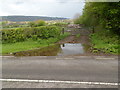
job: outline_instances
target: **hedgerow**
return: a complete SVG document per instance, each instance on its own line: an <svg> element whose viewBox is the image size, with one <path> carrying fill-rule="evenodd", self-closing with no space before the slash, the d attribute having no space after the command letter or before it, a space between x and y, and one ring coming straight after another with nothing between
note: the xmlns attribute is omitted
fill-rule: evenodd
<svg viewBox="0 0 120 90"><path fill-rule="evenodd" d="M42 39L55 38L59 37L61 32L61 28L60 27L52 26L41 26L41 27L23 28L12 29L6 30L1 30L2 34L2 40L1 38L2 43L12 43L24 41L28 39L34 39L32 40Z"/></svg>

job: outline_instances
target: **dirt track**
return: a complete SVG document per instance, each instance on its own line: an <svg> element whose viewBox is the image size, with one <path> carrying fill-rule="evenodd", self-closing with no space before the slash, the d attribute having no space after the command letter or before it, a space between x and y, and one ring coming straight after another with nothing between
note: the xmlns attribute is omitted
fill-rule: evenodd
<svg viewBox="0 0 120 90"><path fill-rule="evenodd" d="M95 55L98 56L115 56L115 55L103 53L103 52L96 53L92 53L92 49L91 46L92 46L89 35L90 35L90 31L86 29L82 28L78 29L72 28L71 27L69 31L69 28L68 30L71 34L71 35L60 41L59 44L68 43L81 43L84 47L85 53L83 54L77 55L80 56L82 55L87 56ZM77 34L80 34L80 37L76 37Z"/></svg>
<svg viewBox="0 0 120 90"><path fill-rule="evenodd" d="M62 40L58 43L76 43L89 44L90 46L89 34L91 33L87 30L83 29L78 29L72 28L72 30L68 32L72 33L71 34L71 35L63 40ZM77 34L80 34L80 37L76 37Z"/></svg>

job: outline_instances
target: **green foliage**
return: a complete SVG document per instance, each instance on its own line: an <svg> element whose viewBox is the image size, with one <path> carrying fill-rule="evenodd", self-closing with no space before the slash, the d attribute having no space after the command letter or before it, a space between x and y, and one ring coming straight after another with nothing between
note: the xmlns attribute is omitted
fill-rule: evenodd
<svg viewBox="0 0 120 90"><path fill-rule="evenodd" d="M78 18L74 20L74 23L77 24L81 24L80 19Z"/></svg>
<svg viewBox="0 0 120 90"><path fill-rule="evenodd" d="M65 26L69 24L65 22L56 22L58 23L54 23L53 25L58 26Z"/></svg>
<svg viewBox="0 0 120 90"><path fill-rule="evenodd" d="M58 38L50 38L46 39L38 39L38 42L41 44L49 45L54 43L58 41Z"/></svg>
<svg viewBox="0 0 120 90"><path fill-rule="evenodd" d="M55 38L53 37L59 37L61 32L61 28L60 27L52 26L45 26L41 27L41 33L40 37L43 39L46 39L51 37Z"/></svg>
<svg viewBox="0 0 120 90"><path fill-rule="evenodd" d="M31 27L35 27L35 23L34 22L30 22L27 24Z"/></svg>
<svg viewBox="0 0 120 90"><path fill-rule="evenodd" d="M31 38L34 40L36 40L40 38L42 39L55 38L59 37L61 32L61 28L60 27L52 26L42 26L40 27L25 28L20 28L14 29L2 30L2 43L12 43L24 41Z"/></svg>
<svg viewBox="0 0 120 90"><path fill-rule="evenodd" d="M30 22L27 24L31 27L35 27L44 26L46 25L45 21L41 20L36 20L38 21Z"/></svg>
<svg viewBox="0 0 120 90"><path fill-rule="evenodd" d="M61 36L57 38L60 40L61 40L70 35L70 33L66 32L65 33L60 35Z"/></svg>
<svg viewBox="0 0 120 90"><path fill-rule="evenodd" d="M4 44L0 44L0 47L2 47L2 54L12 53L22 51L28 50L32 50L36 48L47 47L45 46L52 45L61 39L62 39L68 36L70 34L68 33L63 34L65 35L62 34L58 37L60 38L51 38L53 37L46 39L37 38L37 40L36 40L36 36L33 36L35 39L31 38L30 39L23 42L9 43Z"/></svg>
<svg viewBox="0 0 120 90"><path fill-rule="evenodd" d="M64 33L66 34L60 34L60 36L55 38L52 37L47 39L38 39L37 41L41 44L48 44L55 43L60 40L63 39L69 35L71 35L67 32Z"/></svg>
<svg viewBox="0 0 120 90"><path fill-rule="evenodd" d="M104 51L103 52L115 54L120 53L118 49L120 48L118 44L118 39L120 38L118 38L120 34L120 24L119 26L120 20L119 16L120 8L120 3L118 2L86 2L85 6L83 10L83 15L82 15L74 21L74 23L79 24L83 24L87 27L90 27L94 32L95 30L95 33L91 35L91 39L93 46L94 49L93 52L96 53L100 51Z"/></svg>
<svg viewBox="0 0 120 90"><path fill-rule="evenodd" d="M37 48L45 47L49 45L44 44L40 44L39 42L31 40L29 40L22 42L10 43L4 44L0 44L0 47L2 47L2 54L6 54L11 53L22 51L31 50Z"/></svg>
<svg viewBox="0 0 120 90"><path fill-rule="evenodd" d="M39 20L35 22L36 24L36 26L45 26L45 21L41 20Z"/></svg>
<svg viewBox="0 0 120 90"><path fill-rule="evenodd" d="M19 29L3 30L2 33L2 43L13 43L21 41L24 41L26 37L23 33L24 31L24 30L19 28Z"/></svg>
<svg viewBox="0 0 120 90"><path fill-rule="evenodd" d="M102 31L98 32L94 34L93 34L89 37L91 37L91 42L92 40L93 48L96 49L92 51L95 53L99 52L97 51L100 50L106 53L118 54L118 52L120 55L120 52L119 52L118 51L120 47L118 44L119 40L117 39L119 38L118 35L114 34L109 33L111 32L105 31L100 32Z"/></svg>
<svg viewBox="0 0 120 90"><path fill-rule="evenodd" d="M86 3L85 7L83 11L83 15L79 17L79 18L75 20L75 23L84 24L85 26L92 27L100 26L103 28L101 29L106 29L118 34L120 34L120 24L119 26L120 21L119 17L120 7L120 3L118 2L86 2Z"/></svg>
<svg viewBox="0 0 120 90"><path fill-rule="evenodd" d="M32 35L32 38L35 42L38 38L38 36L36 35Z"/></svg>

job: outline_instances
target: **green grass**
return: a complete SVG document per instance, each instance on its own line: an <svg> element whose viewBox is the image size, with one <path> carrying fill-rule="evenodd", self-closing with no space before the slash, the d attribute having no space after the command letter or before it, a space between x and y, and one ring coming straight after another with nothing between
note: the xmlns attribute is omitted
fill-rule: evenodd
<svg viewBox="0 0 120 90"><path fill-rule="evenodd" d="M30 40L28 41L20 42L9 44L2 44L2 54L4 54L16 52L22 51L36 49L34 48L49 46L45 44L40 44L39 42Z"/></svg>
<svg viewBox="0 0 120 90"><path fill-rule="evenodd" d="M2 47L2 53L3 55L6 54L17 52L21 51L32 50L36 48L40 48L50 46L48 45L52 45L62 39L68 36L69 34L70 33L65 33L65 34L60 36L59 38L54 38L44 39L40 39L33 41L35 40L30 39L26 41L22 42L10 43L4 44L0 44L0 47Z"/></svg>
<svg viewBox="0 0 120 90"><path fill-rule="evenodd" d="M93 46L93 48L95 48L106 53L116 54L120 54L119 50L117 49L120 49L120 46L118 44L118 37L120 37L112 33L104 31L101 32L98 32L94 34L91 35L91 39ZM93 50L93 52L97 52L99 51Z"/></svg>
<svg viewBox="0 0 120 90"><path fill-rule="evenodd" d="M80 36L80 34L77 34L76 37L79 38Z"/></svg>

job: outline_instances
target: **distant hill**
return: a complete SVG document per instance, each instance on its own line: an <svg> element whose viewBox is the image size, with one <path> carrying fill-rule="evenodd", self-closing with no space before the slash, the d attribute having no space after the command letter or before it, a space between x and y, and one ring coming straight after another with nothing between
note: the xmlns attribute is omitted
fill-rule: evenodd
<svg viewBox="0 0 120 90"><path fill-rule="evenodd" d="M63 20L68 18L53 17L39 16L2 16L2 21L8 21L19 22L26 21L30 21L43 20L47 21L52 20ZM0 21L1 21L1 20L0 19Z"/></svg>

